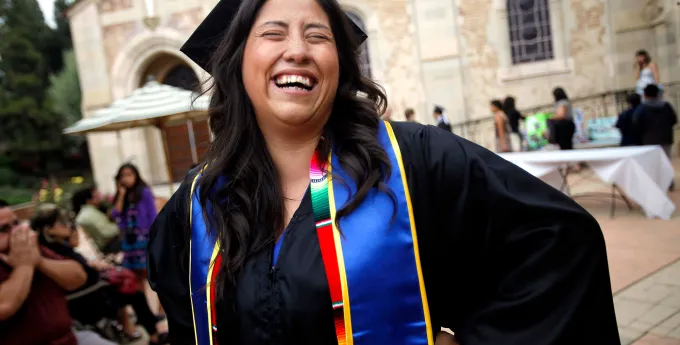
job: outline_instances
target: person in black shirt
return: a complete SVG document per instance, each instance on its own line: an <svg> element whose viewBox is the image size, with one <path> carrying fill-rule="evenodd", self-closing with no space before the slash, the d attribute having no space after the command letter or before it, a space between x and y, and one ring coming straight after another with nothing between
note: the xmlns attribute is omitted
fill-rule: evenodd
<svg viewBox="0 0 680 345"><path fill-rule="evenodd" d="M627 96L626 102L629 104L629 108L625 110L619 115L616 126L621 132L621 141L620 146L633 146L641 144L641 135L638 127L633 124L633 116L641 103L641 97L636 92Z"/></svg>
<svg viewBox="0 0 680 345"><path fill-rule="evenodd" d="M437 127L447 131L450 132L452 128L447 117L445 113L445 109L444 108L439 106L435 106L435 108L433 112L433 117L435 118L436 124Z"/></svg>
<svg viewBox="0 0 680 345"><path fill-rule="evenodd" d="M677 121L677 115L675 110L671 104L660 98L660 88L656 85L652 84L645 87L644 92L644 103L637 108L633 116L635 125L641 134L641 145L660 145L670 160L671 157L672 145L674 142L674 135L673 128ZM673 182L670 187L670 191L674 189Z"/></svg>
<svg viewBox="0 0 680 345"><path fill-rule="evenodd" d="M405 118L407 122L411 122L418 123L415 116L415 112L413 108L409 108L405 110Z"/></svg>
<svg viewBox="0 0 680 345"><path fill-rule="evenodd" d="M518 147L513 147L513 151L520 151L522 146L523 138L519 130L520 120L524 120L526 117L517 110L514 97L509 96L504 99L503 104L503 109L509 120L510 130L512 135L516 138L515 141L518 141Z"/></svg>

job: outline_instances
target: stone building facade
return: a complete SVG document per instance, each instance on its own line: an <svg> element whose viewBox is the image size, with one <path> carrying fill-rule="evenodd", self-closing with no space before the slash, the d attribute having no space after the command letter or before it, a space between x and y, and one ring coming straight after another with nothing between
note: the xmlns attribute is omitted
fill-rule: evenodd
<svg viewBox="0 0 680 345"><path fill-rule="evenodd" d="M551 89L562 85L572 97L581 97L634 86L633 61L635 51L645 48L659 65L662 83L678 80L680 48L677 40L680 29L680 9L675 0L340 0L341 6L370 34L363 59L369 74L386 89L396 119L401 119L406 108L414 108L421 123L432 123L431 111L435 104L447 108L450 122L458 123L489 116L488 104L491 99L514 95L521 109L551 103ZM83 113L87 115L129 94L150 76L169 84L185 78L205 79L207 74L177 50L215 4L217 0L79 0L68 11L83 93ZM168 181L161 137L155 128L125 130L119 134L92 134L88 136L96 182L104 190L113 190L111 178L121 162L131 160L138 165L144 177L155 185Z"/></svg>

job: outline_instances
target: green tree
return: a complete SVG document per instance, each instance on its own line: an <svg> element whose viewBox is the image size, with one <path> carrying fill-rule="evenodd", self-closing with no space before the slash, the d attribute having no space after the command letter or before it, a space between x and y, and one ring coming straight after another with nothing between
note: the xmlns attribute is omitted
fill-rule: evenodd
<svg viewBox="0 0 680 345"><path fill-rule="evenodd" d="M60 45L64 51L68 50L72 48L72 40L71 36L70 27L66 13L67 10L73 1L71 0L55 0L54 5L54 15L56 24L56 28L54 30L56 37Z"/></svg>
<svg viewBox="0 0 680 345"><path fill-rule="evenodd" d="M66 125L71 125L82 118L81 109L81 93L75 56L73 50L70 50L65 53L63 58L64 62L64 66L61 72L50 77L51 86L48 91L48 95L54 112L62 118Z"/></svg>
<svg viewBox="0 0 680 345"><path fill-rule="evenodd" d="M53 13L56 25L54 29L49 33L50 39L45 41L44 47L42 48L48 62L49 72L52 73L58 73L63 67L65 62L63 58L66 51L72 48L72 42L70 28L67 16L66 15L66 11L72 2L72 0L54 0L54 11Z"/></svg>
<svg viewBox="0 0 680 345"><path fill-rule="evenodd" d="M13 153L42 153L57 150L61 142L62 120L51 111L46 95L49 84L49 68L44 56L45 42L51 35L51 30L46 25L36 0L0 0L0 71L2 82L0 86L0 150Z"/></svg>

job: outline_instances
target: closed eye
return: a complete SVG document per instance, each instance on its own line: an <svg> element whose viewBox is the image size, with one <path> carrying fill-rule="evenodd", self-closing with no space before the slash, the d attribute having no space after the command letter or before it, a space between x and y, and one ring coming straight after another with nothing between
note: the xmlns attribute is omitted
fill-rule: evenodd
<svg viewBox="0 0 680 345"><path fill-rule="evenodd" d="M279 32L266 32L261 35L264 37L283 37L284 35L283 33Z"/></svg>

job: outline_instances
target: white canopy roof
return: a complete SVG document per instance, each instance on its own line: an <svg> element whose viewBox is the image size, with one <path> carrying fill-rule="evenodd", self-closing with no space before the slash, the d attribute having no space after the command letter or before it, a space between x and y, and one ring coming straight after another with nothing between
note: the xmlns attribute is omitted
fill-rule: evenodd
<svg viewBox="0 0 680 345"><path fill-rule="evenodd" d="M96 132L113 131L137 127L155 125L168 122L185 119L206 117L210 101L209 97L204 95L199 97L196 93L167 85L161 84L155 81L149 81L143 87L136 90L128 97L114 102L107 108L99 110L89 117L81 120L63 131L66 134L83 134L89 132Z"/></svg>

